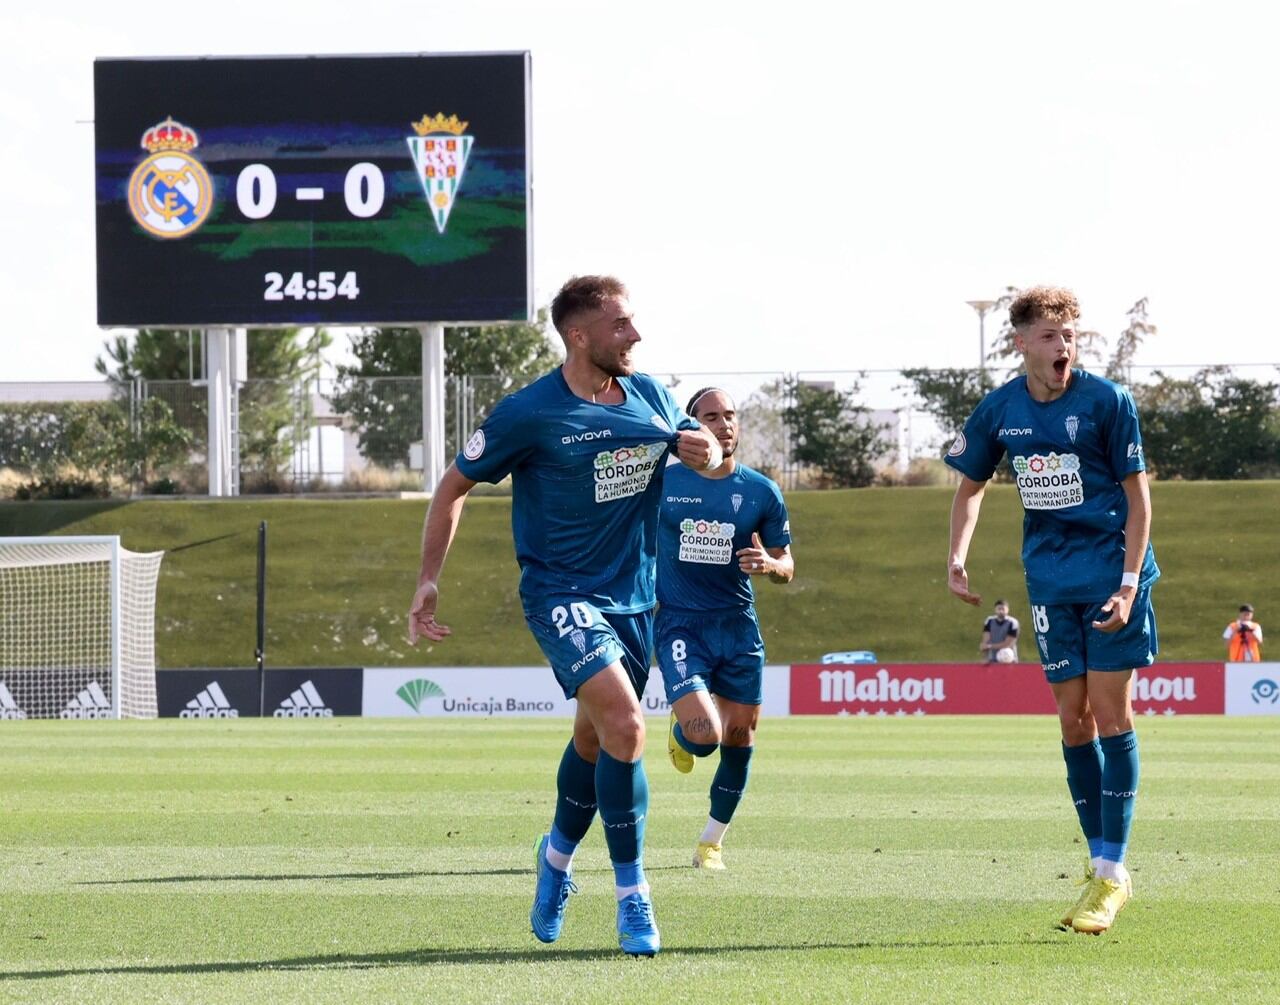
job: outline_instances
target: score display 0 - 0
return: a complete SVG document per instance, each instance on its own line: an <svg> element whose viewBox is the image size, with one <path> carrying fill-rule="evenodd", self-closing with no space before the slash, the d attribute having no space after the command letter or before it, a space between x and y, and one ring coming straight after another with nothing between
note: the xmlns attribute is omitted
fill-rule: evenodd
<svg viewBox="0 0 1280 1005"><path fill-rule="evenodd" d="M99 60L95 65L99 323L103 325L203 325L522 320L532 311L529 145L528 53L445 56L228 58L188 60Z"/></svg>

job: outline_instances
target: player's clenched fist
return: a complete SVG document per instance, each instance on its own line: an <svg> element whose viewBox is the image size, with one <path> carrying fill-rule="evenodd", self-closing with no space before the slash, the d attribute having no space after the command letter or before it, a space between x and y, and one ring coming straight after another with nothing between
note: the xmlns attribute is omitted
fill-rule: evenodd
<svg viewBox="0 0 1280 1005"><path fill-rule="evenodd" d="M717 467L723 462L723 452L718 441L706 429L698 430L683 430L678 433L676 452L681 462L690 467L700 470L709 470Z"/></svg>
<svg viewBox="0 0 1280 1005"><path fill-rule="evenodd" d="M413 646L421 636L438 643L451 633L451 629L435 620L435 612L438 599L438 590L435 583L428 581L420 585L413 598L408 617L408 641Z"/></svg>

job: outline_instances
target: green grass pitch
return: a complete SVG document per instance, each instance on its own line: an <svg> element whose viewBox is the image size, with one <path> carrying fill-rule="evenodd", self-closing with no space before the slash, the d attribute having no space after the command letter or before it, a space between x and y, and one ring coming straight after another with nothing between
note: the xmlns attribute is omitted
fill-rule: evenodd
<svg viewBox="0 0 1280 1005"><path fill-rule="evenodd" d="M687 865L705 816L710 765L680 777L666 764L659 720L650 720L648 867L665 948L655 960L624 959L615 947L612 881L598 823L580 850L565 934L556 946L540 946L528 931L533 841L551 817L553 773L568 727L559 720L11 723L0 729L4 784L0 791L0 1000L81 1002L758 1002L763 1001L1274 1002L1280 978L1280 720L1194 718L1141 721L1143 774L1130 861L1137 894L1111 933L1094 938L1054 930L1084 860L1051 718L765 720L748 795L726 839L727 875L701 875Z"/></svg>

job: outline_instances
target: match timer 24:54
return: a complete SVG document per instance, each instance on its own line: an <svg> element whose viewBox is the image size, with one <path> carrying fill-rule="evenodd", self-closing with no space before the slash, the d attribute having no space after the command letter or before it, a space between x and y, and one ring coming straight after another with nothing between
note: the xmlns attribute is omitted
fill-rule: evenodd
<svg viewBox="0 0 1280 1005"><path fill-rule="evenodd" d="M179 326L524 320L532 314L530 188L529 54L175 59L99 59L95 64L96 213L98 254L98 320L100 325Z"/></svg>

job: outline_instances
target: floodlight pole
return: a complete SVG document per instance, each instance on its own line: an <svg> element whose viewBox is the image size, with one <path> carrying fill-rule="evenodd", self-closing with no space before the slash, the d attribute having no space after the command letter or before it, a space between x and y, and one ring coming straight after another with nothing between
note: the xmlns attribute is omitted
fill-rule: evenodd
<svg viewBox="0 0 1280 1005"><path fill-rule="evenodd" d="M975 300L966 302L979 315L979 371L985 371L985 316L995 308L997 302L989 300Z"/></svg>
<svg viewBox="0 0 1280 1005"><path fill-rule="evenodd" d="M422 342L422 368L423 472L424 490L430 493L434 491L445 470L445 442L444 323L428 323L420 326Z"/></svg>

